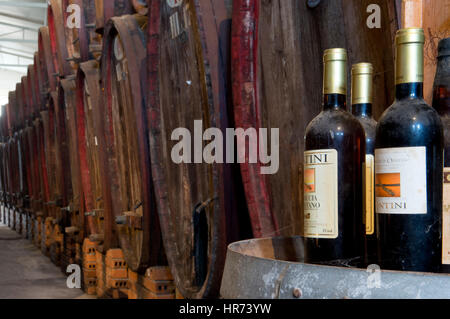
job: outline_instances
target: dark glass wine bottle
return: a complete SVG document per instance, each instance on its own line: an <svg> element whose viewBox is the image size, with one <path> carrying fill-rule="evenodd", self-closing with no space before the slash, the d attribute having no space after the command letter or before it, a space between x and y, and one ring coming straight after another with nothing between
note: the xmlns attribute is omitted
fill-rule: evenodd
<svg viewBox="0 0 450 319"><path fill-rule="evenodd" d="M310 122L306 130L305 139L304 170L304 217L305 261L311 263L354 266L361 265L364 252L363 195L363 165L365 158L365 138L363 128L356 118L346 111L347 73L347 54L345 49L327 49L324 54L324 80L323 87L324 99L322 112Z"/></svg>
<svg viewBox="0 0 450 319"><path fill-rule="evenodd" d="M374 196L374 154L376 127L377 123L372 115L373 89L373 66L369 63L359 63L352 66L352 89L351 93L352 105L352 113L363 126L365 133L365 143L366 147L365 158L364 191L365 223L366 235L365 249L366 253L366 264L370 264L377 263L377 239L375 231Z"/></svg>
<svg viewBox="0 0 450 319"><path fill-rule="evenodd" d="M433 107L440 115L444 131L444 169L443 192L443 222L442 226L443 232L442 244L443 242L442 271L450 274L450 38L447 38L440 41L438 47L438 58L437 67L433 90Z"/></svg>
<svg viewBox="0 0 450 319"><path fill-rule="evenodd" d="M396 68L395 72L396 92L396 100L383 114L379 120L376 132L375 161L375 181L376 211L379 230L379 240L382 268L388 269L414 271L439 271L442 253L441 236L443 163L443 134L441 121L436 111L423 101L423 63L424 31L418 27L398 30L396 37Z"/></svg>

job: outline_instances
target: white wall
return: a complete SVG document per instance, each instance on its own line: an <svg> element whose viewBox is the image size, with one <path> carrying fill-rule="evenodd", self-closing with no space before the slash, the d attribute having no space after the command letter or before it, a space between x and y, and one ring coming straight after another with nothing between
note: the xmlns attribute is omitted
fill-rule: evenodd
<svg viewBox="0 0 450 319"><path fill-rule="evenodd" d="M16 84L17 83L21 81L21 77L25 75L26 75L26 70L27 69L23 68L23 72L19 72L19 70L15 71L16 70L9 70L2 68L0 68L0 105L3 105L8 104L8 93L15 90Z"/></svg>

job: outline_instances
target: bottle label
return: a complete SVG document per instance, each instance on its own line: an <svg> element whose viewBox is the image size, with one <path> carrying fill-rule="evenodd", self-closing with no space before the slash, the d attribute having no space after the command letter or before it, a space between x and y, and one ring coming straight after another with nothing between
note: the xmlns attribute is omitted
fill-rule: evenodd
<svg viewBox="0 0 450 319"><path fill-rule="evenodd" d="M450 168L444 168L443 197L443 224L442 222L443 228L443 252L442 257L443 255L442 262L443 264L450 265Z"/></svg>
<svg viewBox="0 0 450 319"><path fill-rule="evenodd" d="M334 149L322 150L305 151L304 160L304 236L310 238L325 238L332 239L338 237L338 152Z"/></svg>
<svg viewBox="0 0 450 319"><path fill-rule="evenodd" d="M374 173L374 156L371 154L366 154L365 171L365 181L364 185L365 203L366 219L365 217L366 235L373 235L374 233Z"/></svg>
<svg viewBox="0 0 450 319"><path fill-rule="evenodd" d="M387 214L427 214L426 160L426 147L403 147L399 148L375 149L375 182L376 212Z"/></svg>

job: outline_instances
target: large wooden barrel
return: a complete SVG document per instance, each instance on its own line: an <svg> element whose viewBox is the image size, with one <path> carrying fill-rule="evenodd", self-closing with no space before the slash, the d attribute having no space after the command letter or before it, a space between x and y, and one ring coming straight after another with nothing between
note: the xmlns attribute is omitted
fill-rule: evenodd
<svg viewBox="0 0 450 319"><path fill-rule="evenodd" d="M106 24L109 19L116 16L120 16L133 13L133 8L130 0L95 0L96 16L96 28L98 33L103 34L103 30Z"/></svg>
<svg viewBox="0 0 450 319"><path fill-rule="evenodd" d="M64 109L66 125L66 139L70 168L66 168L70 176L70 186L68 196L69 202L67 207L63 209L63 219L62 223L65 227L63 241L63 255L61 261L61 268L64 272L68 264L81 263L79 259L81 257L80 250L84 238L89 232L85 231L85 217L84 200L81 182L81 176L77 140L77 128L75 108L76 108L76 91L75 76L70 76L61 80L58 94L59 98L59 103Z"/></svg>
<svg viewBox="0 0 450 319"><path fill-rule="evenodd" d="M115 231L114 222L111 213L111 196L108 178L106 170L105 144L103 120L103 115L100 110L100 75L99 64L94 60L81 63L76 79L76 98L75 103L77 130L77 146L81 171L81 179L84 198L84 202L88 223L88 232L91 236L91 240L99 243L100 251L117 247L117 235Z"/></svg>
<svg viewBox="0 0 450 319"><path fill-rule="evenodd" d="M41 93L45 98L41 101L45 106L46 102L47 96L51 91L56 91L56 73L54 57L52 53L52 50L49 32L49 28L46 26L39 29L38 41L39 59L39 67L40 77L39 77L41 81L40 85L41 89Z"/></svg>
<svg viewBox="0 0 450 319"><path fill-rule="evenodd" d="M49 200L45 204L48 215L44 221L44 229L45 231L44 242L42 246L46 253L56 265L59 265L62 242L62 235L63 227L60 225L63 218L61 209L64 203L64 189L63 185L61 153L60 149L58 121L59 114L58 99L57 92L51 92L47 104L48 108L41 112L41 116L43 124L44 134L45 162L47 172L47 176L49 188Z"/></svg>
<svg viewBox="0 0 450 319"><path fill-rule="evenodd" d="M19 167L19 177L20 191L17 195L17 201L16 208L20 223L18 231L25 237L27 236L27 221L28 213L27 215L28 206L30 179L29 180L28 168L29 164L28 157L28 144L25 131L27 119L29 118L29 113L31 107L28 94L29 94L29 84L28 77L24 76L21 80L21 85L20 90L16 92L18 95L19 108L22 110L19 113L18 126L15 134L15 138L17 142Z"/></svg>
<svg viewBox="0 0 450 319"><path fill-rule="evenodd" d="M45 218L50 217L48 206L47 204L50 200L50 190L47 171L47 166L45 152L45 140L44 127L42 118L39 115L33 122L36 133L38 158L39 172L39 183L40 187L39 198L35 202L36 216L37 216L35 224L35 231L38 235L35 239L35 244L45 252L46 252L44 229Z"/></svg>
<svg viewBox="0 0 450 319"><path fill-rule="evenodd" d="M147 17L126 15L121 17L114 17L106 24L104 32L104 52L101 65L102 91L101 114L103 114L106 153L107 157L107 170L112 199L111 214L116 220L120 243L120 247L123 249L126 261L133 271L143 271L149 266L161 264L164 260L159 223L154 196L150 166L150 159L148 137L148 126L145 110L147 98L146 82L147 78L146 69L146 54L145 45L146 38L144 28L147 22Z"/></svg>
<svg viewBox="0 0 450 319"><path fill-rule="evenodd" d="M236 126L244 129L255 128L279 129L279 169L275 174L261 175L261 167L265 165L260 162L253 164L247 162L240 165L255 237L264 237L278 234L287 235L301 234L303 230L303 165L304 135L307 124L322 110L322 66L321 59L324 49L339 47L348 49L348 75L352 64L360 62L371 62L375 68L374 87L374 114L377 118L394 99L394 70L391 25L392 1L363 1L357 0L317 1L315 6L312 1L296 1L292 0L279 2L252 0L233 1L233 99ZM369 14L366 10L370 3L381 7L381 28L370 28L366 25ZM275 143L269 143L268 154L276 152Z"/></svg>
<svg viewBox="0 0 450 319"><path fill-rule="evenodd" d="M171 156L175 142L171 142L173 132L178 128L185 128L192 134L204 134L201 128L195 126L195 121L202 121L203 130L217 128L225 135L226 127L233 127L228 108L230 104L229 60L231 1L212 0L206 1L149 1L148 49L149 91L149 113L152 172L166 254L178 288L183 296L190 298L215 297L218 293L222 274L227 241L238 240L240 229L244 224L238 217L246 217L246 205L239 207L237 186L233 184L231 167L217 162L210 164L203 162L201 149L195 164L187 163L175 164ZM207 143L200 141L201 146Z"/></svg>
<svg viewBox="0 0 450 319"><path fill-rule="evenodd" d="M69 153L70 170L71 194L69 197L68 210L70 212L71 219L70 224L77 228L76 237L76 241L81 244L85 235L84 224L85 217L84 214L84 200L82 187L77 140L77 131L76 114L75 110L76 106L76 88L75 75L61 80L61 85L58 94L60 100L60 104L64 107L65 118L66 122L66 134L67 146Z"/></svg>
<svg viewBox="0 0 450 319"><path fill-rule="evenodd" d="M44 136L45 163L47 170L47 177L49 186L50 196L49 200L46 204L51 208L54 208L61 199L62 198L61 189L58 177L60 170L59 165L61 164L57 160L56 150L57 148L55 119L55 106L57 99L56 92L52 92L49 97L47 104L48 108L40 113L43 122ZM54 209L51 209L52 213L54 213Z"/></svg>
<svg viewBox="0 0 450 319"><path fill-rule="evenodd" d="M63 5L63 0L50 0L47 12L48 26L51 46L55 68L59 77L63 77L74 73L77 67L76 61L73 61L74 55L74 47L73 28L68 23L68 18L71 12L67 12L67 7Z"/></svg>

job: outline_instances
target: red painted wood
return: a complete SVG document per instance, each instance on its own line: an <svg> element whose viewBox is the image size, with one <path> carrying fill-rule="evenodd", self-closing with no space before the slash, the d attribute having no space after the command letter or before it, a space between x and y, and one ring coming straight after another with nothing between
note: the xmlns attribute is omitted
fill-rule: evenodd
<svg viewBox="0 0 450 319"><path fill-rule="evenodd" d="M232 52L233 97L236 126L244 129L251 128L259 129L261 125L258 110L258 102L256 94L257 90L257 43L259 8L259 0L238 0L233 2ZM251 218L253 229L253 233L255 237L273 236L277 234L278 227L270 209L269 192L265 178L260 173L261 163L250 164L247 157L245 163L241 164L241 172L244 183L248 207Z"/></svg>

